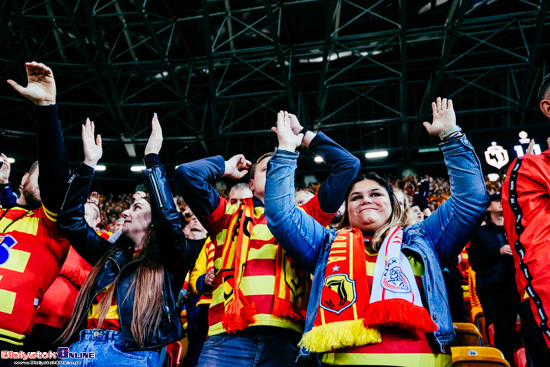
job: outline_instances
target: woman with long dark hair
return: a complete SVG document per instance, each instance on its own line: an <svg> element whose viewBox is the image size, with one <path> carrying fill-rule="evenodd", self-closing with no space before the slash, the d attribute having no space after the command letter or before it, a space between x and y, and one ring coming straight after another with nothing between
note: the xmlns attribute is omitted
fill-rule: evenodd
<svg viewBox="0 0 550 367"><path fill-rule="evenodd" d="M346 210L339 230L326 229L296 208L294 201L294 172L298 154L294 152L300 137L293 134L286 113L279 113L276 132L279 140L279 148L269 162L266 189L265 212L270 230L289 255L314 275L308 307L304 334L300 343L301 348L300 361L314 364L335 365L450 366L451 360L448 344L453 340L454 333L441 269L461 251L484 214L488 201L479 162L471 145L458 127L451 101L439 98L432 104L433 123L423 122L430 135L437 135L442 139L441 147L450 178L452 196L427 219L403 230L403 213L390 184L375 173L360 175L351 183L345 197Z"/></svg>
<svg viewBox="0 0 550 367"><path fill-rule="evenodd" d="M151 196L134 195L135 199L130 208L123 212L124 224L121 237L113 244L100 237L84 221L84 208L93 176L94 168L102 154L101 137L94 134L94 123L88 120L82 128L82 135L85 159L71 177L65 201L58 219L59 226L71 244L85 260L94 266L78 295L73 314L61 338L66 344L80 329L86 320L86 328L80 332L80 339L69 347L59 351L58 357L79 362L84 365L135 366L158 366L160 353L164 346L182 338L183 333L179 317L180 309L175 303L189 266L186 261L188 249L181 227L179 217L163 168L158 157L162 142L162 131L155 113L152 123L152 132L145 149L146 170L142 172Z"/></svg>

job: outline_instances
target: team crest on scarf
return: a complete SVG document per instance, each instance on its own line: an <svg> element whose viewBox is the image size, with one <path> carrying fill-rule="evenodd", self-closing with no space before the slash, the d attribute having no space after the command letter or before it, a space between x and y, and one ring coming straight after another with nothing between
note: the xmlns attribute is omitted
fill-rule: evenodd
<svg viewBox="0 0 550 367"><path fill-rule="evenodd" d="M339 273L341 274L333 274L326 277L322 292L328 296L322 298L320 307L328 311L338 314L351 306L355 303L357 298L355 281L349 278L348 274Z"/></svg>
<svg viewBox="0 0 550 367"><path fill-rule="evenodd" d="M401 269L399 260L396 258L392 258L387 261L387 265L385 269L381 278L381 286L388 291L396 293L407 293L411 292L411 287L410 283L408 279Z"/></svg>

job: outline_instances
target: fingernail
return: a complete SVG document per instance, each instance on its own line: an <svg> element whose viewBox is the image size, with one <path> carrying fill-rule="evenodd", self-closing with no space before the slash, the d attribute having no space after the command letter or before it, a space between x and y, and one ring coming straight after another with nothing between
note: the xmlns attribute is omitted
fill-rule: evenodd
<svg viewBox="0 0 550 367"><path fill-rule="evenodd" d="M156 111L154 114L155 119L156 118L158 118L157 115Z"/></svg>

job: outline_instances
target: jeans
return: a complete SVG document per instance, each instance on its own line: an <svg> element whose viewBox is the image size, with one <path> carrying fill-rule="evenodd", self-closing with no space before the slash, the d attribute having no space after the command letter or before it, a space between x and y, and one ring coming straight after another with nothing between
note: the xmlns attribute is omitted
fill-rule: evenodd
<svg viewBox="0 0 550 367"><path fill-rule="evenodd" d="M65 362L67 361L79 363L79 366L90 366L147 367L158 367L159 361L159 353L151 350L135 351L126 352L122 351L122 336L120 332L112 330L97 330L87 329L81 331L80 340L64 350L63 352L61 347L58 351L58 357ZM68 351L71 354L67 357L81 357L79 358L64 358ZM80 353L94 353L93 359L90 355L84 355ZM58 366L67 367L65 363ZM77 353L77 355L72 355L73 353Z"/></svg>
<svg viewBox="0 0 550 367"><path fill-rule="evenodd" d="M263 331L251 332L247 331L242 333L227 335L229 334L216 335L208 337L200 355L198 367L272 367L295 366L298 353L298 349L297 344L300 337L298 333L288 330Z"/></svg>

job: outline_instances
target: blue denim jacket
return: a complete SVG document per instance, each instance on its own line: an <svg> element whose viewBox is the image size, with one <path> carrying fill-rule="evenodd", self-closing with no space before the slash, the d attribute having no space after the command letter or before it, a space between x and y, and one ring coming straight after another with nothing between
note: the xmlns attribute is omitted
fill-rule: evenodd
<svg viewBox="0 0 550 367"><path fill-rule="evenodd" d="M428 305L428 310L438 328L434 335L442 351L455 337L443 278L441 269L458 255L480 222L489 203L479 161L466 137L462 137L440 145L448 171L452 196L424 221L405 229L403 239L403 251L415 253L423 262L425 273L422 277L425 299ZM294 201L294 171L299 153L277 150L268 165L265 199L265 213L269 228L277 240L294 260L314 274L313 284L309 301L305 326L305 332L311 330L315 319L320 300L327 260L336 231L323 227L306 214L296 208ZM300 358L309 356L310 352L302 348Z"/></svg>

